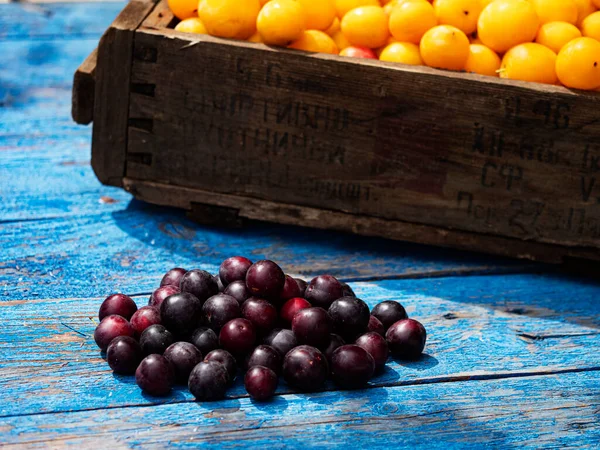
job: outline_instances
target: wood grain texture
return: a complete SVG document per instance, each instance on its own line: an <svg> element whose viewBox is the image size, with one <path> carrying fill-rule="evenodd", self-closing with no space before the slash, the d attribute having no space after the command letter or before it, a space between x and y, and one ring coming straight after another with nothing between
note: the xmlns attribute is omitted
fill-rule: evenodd
<svg viewBox="0 0 600 450"><path fill-rule="evenodd" d="M52 153L54 145L61 145L63 149L68 145L68 139L72 138L81 155L78 159L89 159L89 144L85 147L77 147L83 138L89 140L91 129L76 125L70 116L72 85L72 73L97 44L97 39L66 40L56 38L50 39L0 41L0 51L3 56L0 66L0 105L0 148L10 151L16 149L45 148L47 153ZM12 189L11 183L3 184L0 187L5 193ZM22 183L29 181L32 177L25 177L18 182ZM28 174L24 165L21 169L23 175ZM24 209L22 213L28 216L28 210ZM9 212L6 208L0 212ZM19 201L17 196L13 201ZM57 140L64 143L57 144Z"/></svg>
<svg viewBox="0 0 600 450"><path fill-rule="evenodd" d="M349 442L360 448L387 449L391 446L434 449L463 448L533 448L594 447L600 438L599 403L596 373L589 373L490 381L475 381L418 386L380 388L367 391L329 392L316 394L279 396L269 403L255 403L246 398L209 403L192 403L126 408L46 415L21 416L3 419L4 445L26 445L31 448L73 446L83 447L106 446L113 448L141 447L146 448L176 447L229 448L251 447L280 448L348 448Z"/></svg>
<svg viewBox="0 0 600 450"><path fill-rule="evenodd" d="M13 97L8 91L5 99L10 105L0 109L0 137L2 141L2 146L10 146L21 141L39 139L38 145L43 144L43 139L47 137L51 139L70 137L77 140L84 136L91 137L91 129L75 124L70 116L71 102L71 88L58 88L40 89L25 87L18 87L20 92L17 97ZM85 153L89 156L89 145Z"/></svg>
<svg viewBox="0 0 600 450"><path fill-rule="evenodd" d="M495 310L500 314L518 315L546 319L541 322L542 328L536 331L522 329L524 339L551 339L554 334L551 330L555 323L569 323L600 330L600 306L597 299L600 285L595 278L581 278L560 274L539 273L541 274L518 274L507 276L481 276L474 278L463 278L459 281L451 278L444 278L428 280L413 280L408 283L406 290L412 294L439 297L465 304L479 306ZM543 331L543 324L549 326L548 330ZM461 319L450 314L450 318Z"/></svg>
<svg viewBox="0 0 600 450"><path fill-rule="evenodd" d="M91 128L76 126L70 117L71 97L71 73L97 43L96 39L67 40L51 39L0 41L3 59L0 65L0 103L0 170L2 181L0 185L0 221L44 219L74 215L96 214L125 208L131 197L122 191L101 185L91 171L89 150L91 142ZM98 21L103 20L99 13Z"/></svg>
<svg viewBox="0 0 600 450"><path fill-rule="evenodd" d="M0 39L6 40L27 39L31 40L43 37L54 37L62 39L80 39L86 37L93 37L97 39L106 29L122 9L125 2L121 0L113 2L100 2L91 6L86 2L80 2L68 4L61 2L41 5L28 2L17 2L3 5L0 16Z"/></svg>
<svg viewBox="0 0 600 450"><path fill-rule="evenodd" d="M128 110L134 31L153 9L154 3L150 0L132 0L125 7L102 37L98 46L97 66L95 76L94 121L92 145L92 166L100 181L107 185L120 186L125 169L127 142Z"/></svg>
<svg viewBox="0 0 600 450"><path fill-rule="evenodd" d="M53 110L54 101L66 102L67 97L69 105L72 86L73 74L77 68L97 45L97 38L77 40L52 39L0 41L0 50L3 56L3 60L0 64L0 76L2 80L0 84L0 100L3 106L0 110L2 117L2 126L11 124L16 127L23 118L16 118L11 121L11 113L4 108L11 107L21 108L26 107L37 108L37 114L30 114L29 120L34 120L38 118L52 118L51 114L70 122L71 128L76 129L76 125L72 121L68 109L65 115ZM42 125L38 125L38 129L47 132L53 130L53 124L49 122ZM19 128L11 129L13 135L19 132ZM79 126L79 130L86 129Z"/></svg>
<svg viewBox="0 0 600 450"><path fill-rule="evenodd" d="M93 121L95 89L95 74L97 62L97 50L95 48L77 70L74 74L72 96L72 117L74 121L81 125L86 125Z"/></svg>
<svg viewBox="0 0 600 450"><path fill-rule="evenodd" d="M16 222L43 219L43 223L13 223L2 226L3 243L11 249L4 254L1 272L5 288L2 293L16 298L102 295L106 289L122 287L128 278L128 289L152 289L142 278L130 278L128 264L120 262L119 255L128 255L137 268L146 267L149 277L159 277L168 265L180 262L194 266L207 259L211 268L233 252L248 253L257 250L294 265L295 271L309 275L330 267L339 276L355 278L406 276L436 276L475 273L500 273L532 267L526 264L412 245L393 244L377 239L364 239L330 233L304 231L297 228L253 225L233 239L230 231L216 232L188 221L178 212L135 204L128 207L130 195L118 189L100 185L89 166L90 129L76 126L69 117L70 95L68 72L61 67L74 67L96 43L92 39L79 42L51 40L5 44L0 43L7 61L20 71L21 77L6 68L1 75L10 82L11 90L7 107L0 109L0 170L3 182L0 186L0 221ZM92 271L102 285L97 288L84 282ZM36 67L42 69L44 85L53 88L36 86ZM208 244L221 248L213 259ZM18 55L24 52L31 56L20 60ZM20 279L18 288L14 286L14 276ZM195 242L206 230L210 234ZM33 254L45 255L40 259L32 258ZM17 237L24 242L13 245Z"/></svg>
<svg viewBox="0 0 600 450"><path fill-rule="evenodd" d="M10 294L21 298L43 295L48 296L101 295L104 289L112 289L119 286L95 286L79 282L87 277L87 270L77 269L78 265L87 267L102 280L110 281L113 274L116 283L122 283L130 277L126 263L102 267L101 261L119 260L117 255L128 255L136 267L146 267L148 277L159 277L169 264L183 263L194 266L202 262L209 262L211 269L232 252L270 255L306 275L331 268L338 276L357 278L408 276L434 276L481 273L501 273L535 267L529 264L425 247L318 231L304 232L295 227L282 227L252 224L241 233L202 227L184 218L181 213L163 208L159 209L138 203L130 204L130 195L119 189L101 185L94 175L89 164L90 129L76 129L67 121L64 126L53 129L42 128L32 137L0 133L0 177L4 181L0 186L0 222L15 222L0 225L3 241L10 249L4 253L1 274ZM31 108L8 108L2 117L10 118L9 110L21 118L24 132L46 121L40 103L32 101ZM151 289L143 280L133 277L127 289ZM10 288L12 275L22 277L21 291ZM52 107L68 114L68 102ZM32 254L44 255L43 262L31 258ZM25 241L18 245L13 245L17 236ZM39 279L29 278L34 272ZM55 274L65 272L57 279Z"/></svg>
<svg viewBox="0 0 600 450"><path fill-rule="evenodd" d="M122 186L137 198L155 204L183 208L189 211L201 222L205 219L194 212L195 205L204 204L205 214L210 214L209 204L216 208L227 208L234 217L348 232L365 235L471 251L480 251L501 256L535 260L542 262L559 264L571 258L595 260L600 261L600 253L595 249L578 247L574 248L501 237L394 220L383 219L291 204L266 201L240 195L220 194L212 191L173 186L169 184L125 178ZM129 160L130 165L147 166L152 157L144 159ZM130 135L145 139L139 135L148 133L130 130ZM130 153L131 156L150 155L145 153Z"/></svg>
<svg viewBox="0 0 600 450"><path fill-rule="evenodd" d="M136 49L154 55L153 59L134 58L132 80L137 84L153 85L152 95L132 91L129 115L132 120L128 149L132 155L127 164L127 176L131 178L277 202L475 233L473 240L484 250L486 234L567 247L587 257L600 255L595 186L596 137L600 135L599 94L576 93L560 88L418 68L272 49L258 45L183 34L166 29L141 28L136 34ZM492 244L488 245L521 255L517 246ZM375 79L377 83L363 83L364 79Z"/></svg>
<svg viewBox="0 0 600 450"><path fill-rule="evenodd" d="M71 74L97 43L97 39L71 40L88 29L91 36L105 18L100 12L112 5L56 5L63 9L46 22L34 21L22 32L29 10L6 23L5 5L0 6L0 34L8 29L11 41L0 41L0 210L0 315L4 320L0 332L0 444L1 448L68 447L154 448L196 446L225 448L242 446L299 448L308 446L389 448L406 446L432 448L492 447L496 448L593 447L600 438L598 410L598 284L551 274L467 277L463 275L525 270L529 266L475 255L295 227L252 224L242 231L218 230L190 223L180 212L129 201L129 193L97 183L88 163L90 128L76 127L69 119ZM170 397L159 399L143 396L129 377L113 377L90 337L101 296L119 288L131 293L150 290L170 265L200 266L214 271L221 259L234 253L274 257L289 271L307 276L328 271L351 281L376 277L441 277L351 284L370 303L395 297L408 305L410 314L426 323L430 336L426 359L406 366L394 362L367 390L300 395L288 394L283 384L275 401L262 405L248 400L239 381L229 394L240 397L209 404L194 403L185 389L177 389ZM66 20L69 8L80 12L76 18ZM117 202L99 203L103 195ZM143 305L148 295L135 298Z"/></svg>
<svg viewBox="0 0 600 450"><path fill-rule="evenodd" d="M19 300L30 298L97 297L116 289L123 289L129 292L150 292L166 270L177 265L202 268L215 273L222 260L235 254L245 255L256 260L267 257L278 261L285 270L308 278L326 272L344 279L369 279L381 277L414 277L515 272L526 268L521 263L452 251L331 232L251 223L242 232L201 226L189 220L180 212L154 207L138 202L127 203L127 199L99 189L79 198L73 197L74 204L67 200L60 200L60 192L53 199L57 204L46 205L47 211L62 206L67 210L88 210L86 215L71 214L48 220L10 221L0 225L0 246L5 249L0 264L0 297ZM103 205L98 201L106 194L120 203ZM16 203L26 208L28 203Z"/></svg>
<svg viewBox="0 0 600 450"><path fill-rule="evenodd" d="M122 190L100 184L92 171L89 159L90 129L81 134L61 135L46 135L42 138L28 138L20 136L6 137L0 136L0 208L0 222L42 220L90 215L106 214L125 209L132 197Z"/></svg>
<svg viewBox="0 0 600 450"><path fill-rule="evenodd" d="M173 28L174 25L178 20L171 11L169 7L168 2L164 1L158 1L155 8L141 24L142 27L150 28L158 30L166 28Z"/></svg>
<svg viewBox="0 0 600 450"><path fill-rule="evenodd" d="M456 277L453 284L445 280L446 288L428 291L426 282L417 280L394 280L371 283L351 283L357 293L371 308L381 301L395 299L405 305L410 316L422 321L428 331L427 356L420 361L412 363L390 361L385 372L372 380L371 386L408 385L470 379L505 378L585 370L600 370L600 356L597 351L600 340L600 311L594 301L600 292L600 287L535 276L515 281L516 290L510 289L512 277ZM184 388L163 399L144 396L130 377L115 377L102 359L92 337L97 310L103 298L73 298L18 301L10 298L0 302L0 309L7 320L7 326L0 330L0 341L10 343L9 351L4 350L0 381L4 394L14 400L0 407L0 416L111 407L191 400L191 394ZM563 299L556 293L571 293L570 314L561 317L557 304ZM537 302L539 314L517 314L517 303L534 309ZM240 379L228 394L236 397L246 395ZM140 306L146 304L148 295L136 298ZM290 392L282 382L279 393ZM503 306L501 298L510 298ZM499 299L495 305L490 297Z"/></svg>

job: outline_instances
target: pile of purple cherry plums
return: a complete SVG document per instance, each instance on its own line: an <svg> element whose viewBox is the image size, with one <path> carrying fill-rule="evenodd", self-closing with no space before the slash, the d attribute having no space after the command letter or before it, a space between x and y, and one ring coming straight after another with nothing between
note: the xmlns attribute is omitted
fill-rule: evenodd
<svg viewBox="0 0 600 450"><path fill-rule="evenodd" d="M395 301L383 301L370 311L366 303L358 298L348 285L329 275L318 276L308 283L285 274L277 264L267 259L254 263L246 258L237 256L226 259L221 265L217 277L203 270L173 269L166 273L159 288L152 293L148 305L139 309L131 298L122 294L111 295L102 303L99 313L100 322L93 336L101 350L105 351L109 366L118 374L135 374L137 384L150 395L167 395L174 383L186 384L197 400L215 400L223 397L239 371L245 371L244 384L249 395L256 400L265 400L274 395L281 374L289 386L301 391L319 391L329 377L342 389L362 388L385 365L389 353L400 359L415 359L421 355L426 342L426 331L420 322L408 318L403 306Z"/></svg>

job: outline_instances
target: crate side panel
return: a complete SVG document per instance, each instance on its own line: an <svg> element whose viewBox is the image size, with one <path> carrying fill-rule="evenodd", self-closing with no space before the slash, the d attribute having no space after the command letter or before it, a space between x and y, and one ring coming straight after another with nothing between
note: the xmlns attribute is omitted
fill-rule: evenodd
<svg viewBox="0 0 600 450"><path fill-rule="evenodd" d="M563 245L600 247L600 182L595 175L600 171L600 96L592 94L577 94L555 87L532 86L470 76L357 62L216 40L209 37L162 36L138 31L132 77L136 83L154 86L153 91L132 94L130 116L150 118L153 127L144 141L130 140L130 150L140 153L154 148L150 164L141 166L137 160L127 165L127 177L350 213Z"/></svg>
<svg viewBox="0 0 600 450"><path fill-rule="evenodd" d="M120 186L124 175L126 154L128 106L134 31L154 8L154 3L149 0L131 0L115 20L103 36L98 47L96 65L94 72L94 101L89 103L93 106L93 121L92 166L99 180L104 184ZM92 119L89 113L83 120Z"/></svg>
<svg viewBox="0 0 600 450"><path fill-rule="evenodd" d="M521 240L499 236L493 236L395 220L389 220L316 208L271 202L242 196L238 196L135 179L124 178L124 187L138 199L151 203L166 206L173 206L190 210L192 219L204 223L214 220L220 209L225 209L237 219L243 218L262 221L355 233L365 236L373 236L422 244L453 248L532 260L549 263L561 263L571 259L591 261L600 261L600 252L593 248L571 247ZM195 213L198 205L202 205L201 214L207 214L206 205L213 205L217 209L210 212L211 217L198 217Z"/></svg>

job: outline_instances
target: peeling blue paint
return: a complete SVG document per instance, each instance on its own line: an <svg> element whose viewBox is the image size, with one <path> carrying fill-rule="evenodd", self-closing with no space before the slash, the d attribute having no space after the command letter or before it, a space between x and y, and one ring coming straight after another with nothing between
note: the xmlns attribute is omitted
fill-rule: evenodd
<svg viewBox="0 0 600 450"><path fill-rule="evenodd" d="M391 448L407 446L432 449L480 447L501 448L596 447L600 439L600 305L600 283L548 272L543 266L447 250L323 231L259 224L237 232L203 227L188 221L181 211L141 204L122 190L100 185L89 166L91 128L77 126L70 119L71 81L75 68L97 44L99 36L122 7L121 3L73 3L36 5L0 4L0 203L0 431L0 444L95 447L182 447L225 448L245 446L272 448L324 447ZM91 338L98 306L109 292L147 293L156 286L163 272L172 266L199 267L215 272L221 260L233 254L274 258L289 272L307 278L326 271L346 280L371 307L384 299L397 299L428 328L426 355L416 363L393 362L363 390L344 392L329 384L327 392L296 395L283 383L273 401L262 404L249 400L239 378L223 402L196 404L183 386L163 399L142 394L131 377L113 376ZM359 283L357 279L421 277ZM147 300L147 294L135 298L141 307Z"/></svg>

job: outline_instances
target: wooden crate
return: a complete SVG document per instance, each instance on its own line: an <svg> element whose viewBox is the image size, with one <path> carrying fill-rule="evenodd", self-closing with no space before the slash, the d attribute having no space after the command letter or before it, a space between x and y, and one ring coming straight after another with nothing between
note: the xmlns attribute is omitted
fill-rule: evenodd
<svg viewBox="0 0 600 450"><path fill-rule="evenodd" d="M557 263L567 258L600 260L600 94L417 67L307 53L173 31L174 20L165 3L132 0L100 40L97 54L92 54L75 75L73 114L76 121L87 124L93 118L92 166L101 182L123 187L144 201L188 209L193 218L206 222L247 218L330 229Z"/></svg>

